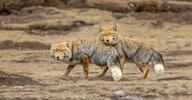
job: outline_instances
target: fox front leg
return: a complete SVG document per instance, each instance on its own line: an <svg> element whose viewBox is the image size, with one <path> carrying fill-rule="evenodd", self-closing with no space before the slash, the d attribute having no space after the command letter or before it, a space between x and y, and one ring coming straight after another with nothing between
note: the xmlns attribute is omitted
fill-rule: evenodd
<svg viewBox="0 0 192 100"><path fill-rule="evenodd" d="M89 66L89 62L90 64L88 56L84 55L83 58L82 62L83 66L84 74L84 78L87 79L88 78Z"/></svg>
<svg viewBox="0 0 192 100"><path fill-rule="evenodd" d="M75 66L76 65L68 65L67 70L64 75L64 78L66 78L71 71Z"/></svg>

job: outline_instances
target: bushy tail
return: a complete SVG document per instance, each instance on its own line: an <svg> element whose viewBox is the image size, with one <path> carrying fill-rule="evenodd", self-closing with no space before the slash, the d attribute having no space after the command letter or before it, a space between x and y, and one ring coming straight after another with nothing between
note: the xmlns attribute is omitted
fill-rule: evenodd
<svg viewBox="0 0 192 100"><path fill-rule="evenodd" d="M164 63L163 58L161 54L154 50L153 54L149 63L149 66L153 67L155 72L155 73L159 74L163 74L164 70Z"/></svg>
<svg viewBox="0 0 192 100"><path fill-rule="evenodd" d="M121 79L122 75L121 67L122 69L119 58L118 56L113 59L109 59L107 62L107 65L111 74L114 81L119 81Z"/></svg>
<svg viewBox="0 0 192 100"><path fill-rule="evenodd" d="M110 67L109 70L112 75L114 81L119 81L121 79L122 75L122 74L121 70L119 66L112 66L114 67Z"/></svg>

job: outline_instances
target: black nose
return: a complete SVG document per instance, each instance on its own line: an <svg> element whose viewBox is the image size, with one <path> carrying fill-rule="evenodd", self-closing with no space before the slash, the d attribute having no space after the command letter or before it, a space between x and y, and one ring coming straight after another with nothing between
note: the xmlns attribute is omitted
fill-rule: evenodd
<svg viewBox="0 0 192 100"><path fill-rule="evenodd" d="M58 61L59 58L60 57L56 57Z"/></svg>
<svg viewBox="0 0 192 100"><path fill-rule="evenodd" d="M105 40L108 42L109 42L109 40Z"/></svg>

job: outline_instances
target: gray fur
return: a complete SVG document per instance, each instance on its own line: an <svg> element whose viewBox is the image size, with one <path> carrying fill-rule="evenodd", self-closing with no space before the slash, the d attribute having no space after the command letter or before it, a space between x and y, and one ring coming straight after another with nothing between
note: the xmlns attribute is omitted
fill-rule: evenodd
<svg viewBox="0 0 192 100"><path fill-rule="evenodd" d="M161 64L164 65L164 63L163 58L161 54L154 50L153 49L153 53L150 60L148 64L148 66L152 67L157 64Z"/></svg>
<svg viewBox="0 0 192 100"><path fill-rule="evenodd" d="M138 62L137 63L143 64L147 64L150 60L153 53L153 49L149 48L144 48L142 49L138 49L138 50L133 57L134 60Z"/></svg>
<svg viewBox="0 0 192 100"><path fill-rule="evenodd" d="M151 68L152 66L153 68L154 64L163 63L163 61L162 57L157 51L152 48L148 47L142 47L142 45L135 44L133 43L123 42L123 40L120 41L124 43L122 43L122 48L124 53L127 58L127 59L131 59L136 62L140 64L146 64L150 65ZM116 49L118 49L117 47Z"/></svg>
<svg viewBox="0 0 192 100"><path fill-rule="evenodd" d="M80 55L84 54L88 56L90 59L91 63L98 65L98 66L107 65L107 64L107 62L109 62L112 64L108 64L109 66L106 67L113 67L113 65L118 65L119 67L118 54L115 48L102 45L103 44L99 44L99 42L91 41L77 41L77 45L76 52L74 52L76 56L73 57L73 59L81 59Z"/></svg>
<svg viewBox="0 0 192 100"><path fill-rule="evenodd" d="M99 66L105 66L109 69L114 80L115 81L116 81L120 80L122 76L120 60L119 59L118 53L114 47L110 46L102 45L104 44L98 41L78 40L80 41L67 41L60 43L53 44L51 47L51 51L55 52L54 53L53 56L54 54L55 59L60 60L70 65L83 64L84 68L85 67L87 68L83 70L87 70L88 64L91 63L95 64ZM70 70L69 68L65 75L66 76L69 74ZM70 68L70 66L67 67ZM86 75L88 75L87 73Z"/></svg>
<svg viewBox="0 0 192 100"><path fill-rule="evenodd" d="M157 52L157 51L150 47L145 47L141 44L134 42L130 42L125 40L127 39L118 39L120 38L118 34L113 35L113 37L119 37L114 39L116 40L109 39L108 37L108 42L105 41L105 36L100 34L98 38L99 38L99 39L102 43L113 46L115 47L120 57L125 56L126 56L127 60L131 59L132 60L137 63L142 64L147 64L151 67L154 67L155 64L164 64L163 61L163 59L160 53ZM101 40L100 38L101 37L101 35L104 40Z"/></svg>
<svg viewBox="0 0 192 100"><path fill-rule="evenodd" d="M136 44L131 44L127 42L121 41L122 43L122 48L127 58L129 58L133 57L140 47L141 46L139 46Z"/></svg>
<svg viewBox="0 0 192 100"><path fill-rule="evenodd" d="M118 81L120 80L122 76L121 69L121 65L119 61L119 58L118 53L115 48L111 47L113 46L108 46L104 45L101 43L97 41L83 41L83 40L75 42L75 44L71 43L74 45L70 48L72 52L71 54L73 54L68 63L71 64L74 62L82 61L85 56L89 58L90 63L97 64L95 65L102 66L107 66L107 67L111 73L112 76L114 81Z"/></svg>

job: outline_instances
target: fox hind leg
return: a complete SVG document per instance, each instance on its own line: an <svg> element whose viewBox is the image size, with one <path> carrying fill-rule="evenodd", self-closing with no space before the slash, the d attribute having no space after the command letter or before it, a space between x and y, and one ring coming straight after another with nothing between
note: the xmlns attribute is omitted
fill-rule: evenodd
<svg viewBox="0 0 192 100"><path fill-rule="evenodd" d="M145 64L141 65L143 66L143 75L142 79L146 79L147 75L148 75L149 69L147 65Z"/></svg>
<svg viewBox="0 0 192 100"><path fill-rule="evenodd" d="M65 79L71 71L75 66L76 65L68 65L67 70L64 75Z"/></svg>
<svg viewBox="0 0 192 100"><path fill-rule="evenodd" d="M136 65L143 74L143 71L142 66L138 63L136 63Z"/></svg>
<svg viewBox="0 0 192 100"><path fill-rule="evenodd" d="M96 77L103 77L106 73L108 69L107 65L106 67L105 65L104 68L103 68L101 73L98 73L100 74Z"/></svg>
<svg viewBox="0 0 192 100"><path fill-rule="evenodd" d="M120 65L122 73L123 73L123 68L126 61L126 60L125 56L124 56L120 58L120 62L121 66Z"/></svg>
<svg viewBox="0 0 192 100"><path fill-rule="evenodd" d="M149 69L147 65L145 64L140 64L136 63L137 67L140 69L143 74L143 76L139 78L139 80L144 79L146 79L147 75L148 75Z"/></svg>
<svg viewBox="0 0 192 100"><path fill-rule="evenodd" d="M121 64L120 68L122 73L123 73L123 69L125 62L126 64L126 60L125 56L124 56L120 58L120 64ZM108 69L107 65L106 67L105 65L102 71L97 77L103 77L106 73Z"/></svg>

